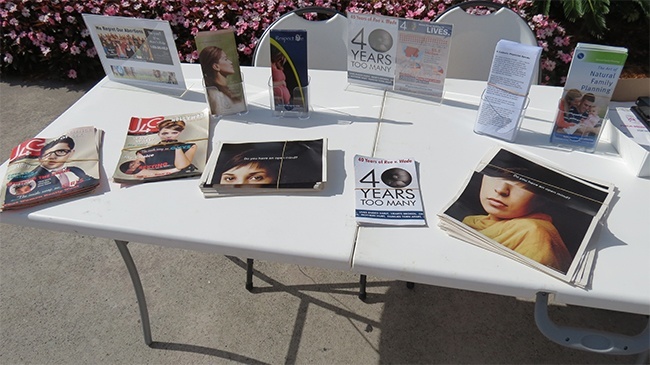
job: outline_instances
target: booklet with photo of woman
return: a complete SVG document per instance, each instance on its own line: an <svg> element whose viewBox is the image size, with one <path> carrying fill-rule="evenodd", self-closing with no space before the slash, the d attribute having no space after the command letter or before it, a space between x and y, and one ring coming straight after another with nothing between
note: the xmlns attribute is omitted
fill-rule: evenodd
<svg viewBox="0 0 650 365"><path fill-rule="evenodd" d="M118 183L130 184L171 179L201 175L207 158L209 114L207 108L200 112L165 116L143 117L132 117L129 124L125 142L115 171L113 175L113 180Z"/></svg>
<svg viewBox="0 0 650 365"><path fill-rule="evenodd" d="M471 174L465 186L452 201L439 215L440 219L439 226L450 235L513 259L576 286L587 287L594 261L595 252L588 247L589 242L604 218L615 192L613 185L567 173L537 158L523 156L500 146L489 152Z"/></svg>
<svg viewBox="0 0 650 365"><path fill-rule="evenodd" d="M323 189L327 179L327 140L324 138L313 140L270 141L250 142L222 142L213 150L201 179L200 187L206 197L225 195L297 191L318 191Z"/></svg>

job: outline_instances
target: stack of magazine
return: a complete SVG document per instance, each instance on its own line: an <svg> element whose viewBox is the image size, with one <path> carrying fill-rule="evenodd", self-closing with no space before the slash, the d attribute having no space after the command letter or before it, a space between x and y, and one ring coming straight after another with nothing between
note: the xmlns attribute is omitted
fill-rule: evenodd
<svg viewBox="0 0 650 365"><path fill-rule="evenodd" d="M209 158L204 172L201 177L200 187L206 197L213 197L227 195L263 193L305 192L322 190L327 180L327 140L323 138L314 140L271 141L253 142L222 142L214 148Z"/></svg>
<svg viewBox="0 0 650 365"><path fill-rule="evenodd" d="M488 153L471 174L464 188L439 215L439 226L450 235L507 257L578 287L588 286L595 258L595 250L589 248L588 244L599 226L603 223L615 190L612 184L600 182L567 173L544 161L523 156L502 147L497 147Z"/></svg>
<svg viewBox="0 0 650 365"><path fill-rule="evenodd" d="M24 141L12 150L9 162L0 193L1 210L19 209L83 194L90 192L100 184L100 149L103 131L90 126L72 129L60 136L53 138L34 138Z"/></svg>
<svg viewBox="0 0 650 365"><path fill-rule="evenodd" d="M187 177L201 175L207 158L209 113L207 109L199 112L175 115L147 117L131 117L124 146L121 152L120 158L113 176L113 180L118 183L131 184Z"/></svg>

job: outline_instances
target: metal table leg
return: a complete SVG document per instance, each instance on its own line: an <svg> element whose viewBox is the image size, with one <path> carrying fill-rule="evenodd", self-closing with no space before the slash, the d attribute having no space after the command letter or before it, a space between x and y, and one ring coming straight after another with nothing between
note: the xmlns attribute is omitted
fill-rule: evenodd
<svg viewBox="0 0 650 365"><path fill-rule="evenodd" d="M127 246L128 242L116 240L115 241L125 263L131 278L136 295L139 307L144 337L145 344L151 347L152 340L149 317L144 293L137 269Z"/></svg>

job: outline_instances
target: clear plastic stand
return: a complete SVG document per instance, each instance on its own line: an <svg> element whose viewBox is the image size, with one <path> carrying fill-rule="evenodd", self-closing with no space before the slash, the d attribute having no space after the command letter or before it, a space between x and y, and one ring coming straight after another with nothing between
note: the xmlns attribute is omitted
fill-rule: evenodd
<svg viewBox="0 0 650 365"><path fill-rule="evenodd" d="M205 92L206 102L210 109L210 114L214 117L221 117L227 115L231 115L235 114L240 115L248 114L248 106L246 101L246 97L244 75L241 74L241 83L228 84L227 86L220 88L216 86L205 86L205 80L203 80L203 84Z"/></svg>
<svg viewBox="0 0 650 365"><path fill-rule="evenodd" d="M484 89L481 95L477 116L474 128L474 132L478 134L487 135L510 142L514 142L515 138L525 116L525 112L530 102L530 97L516 94L516 96L525 98L524 104L517 114L517 110L510 108L510 105L504 103L504 106L495 105L486 98L485 94L487 89ZM509 92L505 90L499 89L503 92Z"/></svg>
<svg viewBox="0 0 650 365"><path fill-rule="evenodd" d="M607 109L604 116L598 122L591 125L585 122L576 123L571 127L562 128L557 125L557 121L554 121L552 129L550 133L550 143L555 147L561 149L582 151L584 152L593 153L596 149L603 131L609 118L610 109ZM560 113L560 109L558 109L556 115ZM564 113L570 113L565 111Z"/></svg>
<svg viewBox="0 0 650 365"><path fill-rule="evenodd" d="M270 100L270 108L274 117L286 117L304 119L308 119L310 116L310 94L309 90L311 77L308 78L308 84L303 87L296 87L292 90L288 90L285 85L285 90L279 89L283 86L275 86L271 77L270 77L268 81Z"/></svg>

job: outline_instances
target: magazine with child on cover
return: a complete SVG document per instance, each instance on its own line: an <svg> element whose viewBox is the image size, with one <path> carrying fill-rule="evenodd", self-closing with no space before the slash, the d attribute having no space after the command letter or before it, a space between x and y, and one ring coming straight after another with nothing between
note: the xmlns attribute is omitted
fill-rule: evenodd
<svg viewBox="0 0 650 365"><path fill-rule="evenodd" d="M222 142L213 150L201 179L200 187L206 197L225 195L278 192L282 193L292 191L318 191L323 189L327 179L327 138L312 140L269 141L251 142Z"/></svg>
<svg viewBox="0 0 650 365"><path fill-rule="evenodd" d="M43 138L37 137L24 141L12 150L0 193L1 210L19 209L86 193L97 187L100 182L100 148L103 132L91 126L70 129L64 134L55 138Z"/></svg>
<svg viewBox="0 0 650 365"><path fill-rule="evenodd" d="M113 178L114 182L129 184L180 178L201 175L207 158L209 114L208 108L199 112L175 115L147 117L131 117L129 124L125 142Z"/></svg>
<svg viewBox="0 0 650 365"><path fill-rule="evenodd" d="M514 152L498 146L488 153L470 175L465 186L446 208L439 215L440 219L439 226L450 235L512 259L576 286L587 287L593 266L595 253L588 245L596 229L602 224L614 193L614 186L567 173L542 160Z"/></svg>

